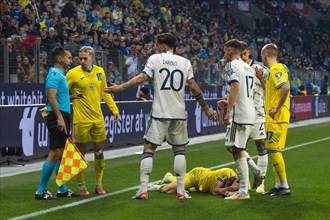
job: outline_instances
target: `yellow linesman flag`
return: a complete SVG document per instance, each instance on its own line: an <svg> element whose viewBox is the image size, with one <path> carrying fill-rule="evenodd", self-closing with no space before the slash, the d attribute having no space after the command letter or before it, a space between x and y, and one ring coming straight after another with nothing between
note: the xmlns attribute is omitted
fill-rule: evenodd
<svg viewBox="0 0 330 220"><path fill-rule="evenodd" d="M64 148L60 166L56 178L56 183L59 187L71 179L76 175L88 167L89 165L79 150L75 145L73 141L69 138L68 138L66 142L65 148Z"/></svg>

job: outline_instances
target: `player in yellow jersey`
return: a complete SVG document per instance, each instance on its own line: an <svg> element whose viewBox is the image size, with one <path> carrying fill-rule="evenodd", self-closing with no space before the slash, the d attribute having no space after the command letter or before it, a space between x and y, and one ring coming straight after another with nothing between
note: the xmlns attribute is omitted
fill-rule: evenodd
<svg viewBox="0 0 330 220"><path fill-rule="evenodd" d="M105 164L103 152L106 135L104 124L104 117L102 112L100 103L102 97L114 115L116 123L119 119L119 111L111 95L104 92L104 90L107 86L105 73L102 67L93 65L94 51L92 47L85 46L80 49L79 54L81 65L74 68L69 71L66 76L71 94L83 94L84 98L73 100L73 120L74 130L73 134L75 139L75 143L83 155L85 155L87 148L87 143L92 142L95 158L94 163L94 167L96 175L96 183L95 192L100 195L105 194L105 192L102 186L102 181ZM80 195L87 195L90 193L86 190L84 175L84 171L77 175L77 179L80 191Z"/></svg>
<svg viewBox="0 0 330 220"><path fill-rule="evenodd" d="M285 146L290 115L290 94L289 96L290 87L288 77L288 68L283 64L277 62L278 48L275 44L266 44L261 51L262 62L271 70L268 79L263 80L261 71L256 68L256 72L257 76L262 83L266 83L265 105L266 119L266 131L267 135L266 146L270 160L272 161L273 170L276 182L274 188L263 194L273 196L290 194L290 189L287 180L284 158L281 151Z"/></svg>
<svg viewBox="0 0 330 220"><path fill-rule="evenodd" d="M184 186L186 190L203 192L207 193L211 193L214 195L220 195L225 196L225 192L236 192L239 188L238 177L234 170L228 168L224 168L215 170L211 170L203 167L196 167L187 173L184 182ZM177 184L176 177L170 173L166 173L163 179L160 183L162 185L155 185L148 190L157 190L163 193L175 193L177 190Z"/></svg>

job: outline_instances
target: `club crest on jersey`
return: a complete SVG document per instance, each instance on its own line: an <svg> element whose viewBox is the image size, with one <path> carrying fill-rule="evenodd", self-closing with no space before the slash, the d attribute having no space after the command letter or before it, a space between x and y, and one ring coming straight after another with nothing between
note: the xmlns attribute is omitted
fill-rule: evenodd
<svg viewBox="0 0 330 220"><path fill-rule="evenodd" d="M92 91L94 88L94 83L90 83L89 86Z"/></svg>
<svg viewBox="0 0 330 220"><path fill-rule="evenodd" d="M277 72L276 74L275 72L275 76L278 78L279 78L283 75L282 74L281 72Z"/></svg>

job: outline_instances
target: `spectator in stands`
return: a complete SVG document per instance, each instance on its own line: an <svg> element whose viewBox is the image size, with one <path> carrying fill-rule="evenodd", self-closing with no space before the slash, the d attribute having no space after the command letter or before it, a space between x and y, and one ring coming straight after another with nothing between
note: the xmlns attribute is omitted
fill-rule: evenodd
<svg viewBox="0 0 330 220"><path fill-rule="evenodd" d="M139 97L138 97L137 101L148 101L149 99L148 100L147 96L149 93L149 89L145 87L141 87L138 93Z"/></svg>
<svg viewBox="0 0 330 220"><path fill-rule="evenodd" d="M304 85L301 85L298 87L299 91L298 89L297 95L302 96L306 96L307 95L307 91Z"/></svg>
<svg viewBox="0 0 330 220"><path fill-rule="evenodd" d="M109 61L108 64L108 71L106 72L107 84L109 86L113 83L120 84L122 82L120 74L118 71L118 68L114 66L114 65L113 61Z"/></svg>
<svg viewBox="0 0 330 220"><path fill-rule="evenodd" d="M81 22L83 23L86 22L86 18L87 18L86 12L84 6L84 4L83 3L79 3L77 9L77 13L76 11L77 15L77 19Z"/></svg>
<svg viewBox="0 0 330 220"><path fill-rule="evenodd" d="M194 5L188 4L186 0L168 1L161 5L156 1L147 1L145 5L141 8L141 1L131 2L122 0L112 1L90 1L56 0L50 1L32 0L30 5L27 1L19 1L23 8L15 0L8 10L8 15L2 16L0 24L0 31L7 36L13 32L19 32L23 40L29 35L33 28L38 31L37 35L41 37L44 44L44 25L49 29L53 27L56 33L56 42L64 43L69 41L71 34L76 32L83 37L79 43L80 47L86 43L84 35L89 32L92 26L100 26L104 20L110 19L109 30L118 31L120 37L125 36L126 45L133 43L141 42L142 49L145 44L152 42L155 34L163 32L174 31L181 38L193 38L185 42L191 50L183 53L190 58L195 54L194 44L204 44L207 39L209 41L204 49L208 55L214 47L218 47L219 54L223 53L220 45L236 35L255 47L255 51L251 52L256 59L262 43L253 41L258 34L262 35L272 42L277 43L285 51L284 56L280 56L279 60L291 65L290 69L304 68L313 66L315 70L329 69L329 46L326 42L330 35L328 28L329 22L326 15L330 7L321 7L320 11L323 15L314 22L310 22L306 17L300 16L291 3L280 0L270 2L264 1L254 5L265 9L261 10L269 15L265 17L264 25L269 19L273 25L269 31L257 29L247 32L233 19L227 7L219 5L217 1L209 1L203 0L198 4ZM101 46L105 50L117 50L117 46L112 43L107 44L101 43L101 39L106 39L104 29L95 27L97 34L92 34L95 46ZM114 52L108 54L118 67L122 68L117 57L112 59ZM36 7L41 17L37 27L34 26L35 21L39 19L36 12ZM12 28L12 19L16 20L16 27ZM53 47L43 49L49 52ZM302 33L305 28L311 31ZM140 36L143 41L136 41ZM266 29L272 26L265 25ZM174 30L173 26L180 27ZM213 64L209 59L207 62Z"/></svg>
<svg viewBox="0 0 330 220"><path fill-rule="evenodd" d="M15 18L11 18L10 21L10 22L7 27L6 30L5 35L7 38L12 36L13 35L19 35L18 29L18 25L16 20Z"/></svg>
<svg viewBox="0 0 330 220"><path fill-rule="evenodd" d="M72 69L73 68L80 65L80 58L77 56L73 57Z"/></svg>
<svg viewBox="0 0 330 220"><path fill-rule="evenodd" d="M132 49L131 52L130 57L128 57L125 64L126 64L127 68L127 79L130 79L136 76L137 72L138 62L137 51L134 49Z"/></svg>
<svg viewBox="0 0 330 220"><path fill-rule="evenodd" d="M79 52L80 45L76 43L75 39L77 38L75 37L79 37L78 33L72 33L69 37L69 41L66 43L65 48L69 50L74 57L78 56L78 52Z"/></svg>
<svg viewBox="0 0 330 220"><path fill-rule="evenodd" d="M321 84L321 93L319 94L324 95L328 95L328 90L329 80L328 75L325 75L323 80Z"/></svg>
<svg viewBox="0 0 330 220"><path fill-rule="evenodd" d="M84 45L84 46L88 46L93 48L94 50L96 47L96 45L95 45L93 36L91 36L89 35L87 39L87 41Z"/></svg>

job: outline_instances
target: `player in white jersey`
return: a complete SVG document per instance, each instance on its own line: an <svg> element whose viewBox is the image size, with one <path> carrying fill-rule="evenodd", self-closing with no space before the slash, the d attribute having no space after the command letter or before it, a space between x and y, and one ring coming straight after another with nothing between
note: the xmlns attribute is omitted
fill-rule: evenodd
<svg viewBox="0 0 330 220"><path fill-rule="evenodd" d="M220 106L227 106L227 111L223 122L228 125L227 128L225 144L227 148L233 155L239 176L240 182L240 188L238 192L233 195L225 198L230 200L249 199L250 197L248 193L249 175L248 163L245 157L245 152L246 144L250 135L255 119L253 95L254 87L255 74L249 65L241 59L242 46L240 41L236 39L232 39L225 43L224 50L225 53L224 58L227 63L225 67L226 73L228 77L228 81L227 82L230 87L229 95L227 100L220 101Z"/></svg>
<svg viewBox="0 0 330 220"><path fill-rule="evenodd" d="M157 36L157 40L156 49L158 54L152 55L148 60L143 71L138 75L127 82L120 85L115 84L104 91L113 93L122 91L129 88L134 87L150 79L152 80L154 89L154 96L151 114L144 136L144 148L140 166L140 189L133 198L136 199L148 199L147 186L152 169L153 161L153 157L157 146L161 145L165 138L172 147L174 154L174 171L177 178L177 199L186 199L191 197L185 192L184 181L186 173L185 146L189 142L187 133L184 94L185 85L188 84L191 94L198 102L209 119L217 120L217 113L209 108L203 97L200 89L194 79L191 63L188 59L182 57L174 54L174 50L177 40L173 34L168 33L164 33Z"/></svg>
<svg viewBox="0 0 330 220"><path fill-rule="evenodd" d="M259 79L255 76L255 81L254 96L253 96L255 107L255 122L250 136L255 142L257 148L258 154L258 160L256 165L253 160L247 152L246 153L247 158L249 166L252 170L254 174L254 181L253 188L256 188L256 192L260 193L264 193L264 177L265 177L268 165L268 158L266 146L265 115L264 102L265 96L264 85L262 85ZM254 72L256 68L263 72L263 77L267 78L269 74L269 70L262 63L250 58L250 50L245 42L242 42L242 58L245 62L251 66Z"/></svg>

